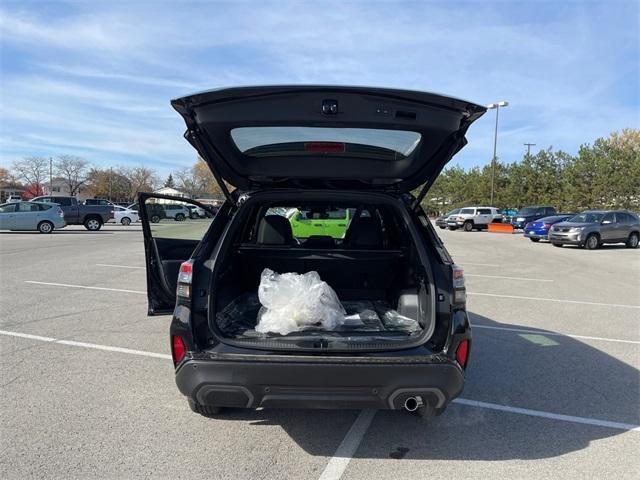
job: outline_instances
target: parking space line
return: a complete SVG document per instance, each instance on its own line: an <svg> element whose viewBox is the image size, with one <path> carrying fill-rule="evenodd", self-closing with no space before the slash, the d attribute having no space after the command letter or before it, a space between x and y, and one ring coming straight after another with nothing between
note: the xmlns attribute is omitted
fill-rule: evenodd
<svg viewBox="0 0 640 480"><path fill-rule="evenodd" d="M581 301L549 298L508 295L473 292L467 292L467 295L474 296L482 296L500 298L514 299L538 301L544 301L560 303L576 304L598 306L602 306L623 308L640 309L639 305L618 304L602 303L597 302Z"/></svg>
<svg viewBox="0 0 640 480"><path fill-rule="evenodd" d="M531 329L525 329L502 327L488 326L476 324L473 324L473 328L496 330L513 332L530 334L534 334L552 336L562 336L579 339L585 339L589 340L613 342L635 344L640 344L640 341L629 340L609 338L590 336L570 334Z"/></svg>
<svg viewBox="0 0 640 480"><path fill-rule="evenodd" d="M629 424L625 423L602 420L585 417L581 417L523 408L485 402L461 398L453 399L453 403L469 406L494 410L522 415L549 419L567 422L583 424L608 428L630 431L640 431L640 425Z"/></svg>
<svg viewBox="0 0 640 480"><path fill-rule="evenodd" d="M172 359L171 355L125 348L75 341L58 339L50 337L44 337L17 332L0 330L0 334L3 335L28 339L70 346L80 347L126 354L164 359Z"/></svg>
<svg viewBox="0 0 640 480"><path fill-rule="evenodd" d="M135 266L123 265L103 264L96 264L96 266L108 267L117 268L137 269L146 269L146 267Z"/></svg>
<svg viewBox="0 0 640 480"><path fill-rule="evenodd" d="M335 480L341 477L360 445L376 413L375 410L368 409L361 411L328 463L320 477L320 480ZM452 400L456 404L539 418L621 430L628 431L640 431L640 425L568 415L486 402L462 398ZM0 335L16 337L70 346L163 359L171 359L171 355L104 345L68 340L60 340L50 337L44 337L17 332L0 330Z"/></svg>
<svg viewBox="0 0 640 480"><path fill-rule="evenodd" d="M464 262L464 261L459 264L464 267L466 265L479 266L494 267L498 267L501 265L496 264L492 264L478 263ZM455 258L454 261L455 263Z"/></svg>
<svg viewBox="0 0 640 480"><path fill-rule="evenodd" d="M94 290L110 291L119 292L129 293L140 294L146 295L147 291L142 291L123 289L119 289L103 287L98 287L78 285L67 284L47 282L31 281L25 281L25 283L41 285L54 286L61 287L76 288Z"/></svg>
<svg viewBox="0 0 640 480"><path fill-rule="evenodd" d="M356 452L376 413L376 410L366 409L361 411L335 452L329 461L318 480L337 480L341 478L350 461Z"/></svg>
<svg viewBox="0 0 640 480"><path fill-rule="evenodd" d="M550 282L554 282L554 280L550 279L529 278L523 277L501 276L490 275L474 274L469 274L465 273L465 277L477 277L497 279L519 280L524 281Z"/></svg>

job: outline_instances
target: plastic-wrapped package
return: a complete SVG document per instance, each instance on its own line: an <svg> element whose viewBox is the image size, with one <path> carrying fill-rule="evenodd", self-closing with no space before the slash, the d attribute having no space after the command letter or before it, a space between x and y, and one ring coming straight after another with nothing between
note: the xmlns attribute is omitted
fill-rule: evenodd
<svg viewBox="0 0 640 480"><path fill-rule="evenodd" d="M418 321L402 315L395 310L388 310L384 312L382 321L383 321L386 330L394 330L417 331L421 329Z"/></svg>
<svg viewBox="0 0 640 480"><path fill-rule="evenodd" d="M258 293L259 300L263 306L258 315L258 322L254 330L261 333L278 333L282 335L312 327L319 327L325 330L335 330L344 324L346 312L333 289L321 279L317 272L311 271L304 274L290 273L279 274L269 269L264 269L262 273Z"/></svg>

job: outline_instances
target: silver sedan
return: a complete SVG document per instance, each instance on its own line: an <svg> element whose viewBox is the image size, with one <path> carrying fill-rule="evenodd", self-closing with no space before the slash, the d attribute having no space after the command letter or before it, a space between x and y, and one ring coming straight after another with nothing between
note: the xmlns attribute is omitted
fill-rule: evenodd
<svg viewBox="0 0 640 480"><path fill-rule="evenodd" d="M50 233L55 229L60 229L66 226L62 209L57 204L40 202L26 202L23 201L14 203L7 203L0 205L0 230L36 230L42 233Z"/></svg>

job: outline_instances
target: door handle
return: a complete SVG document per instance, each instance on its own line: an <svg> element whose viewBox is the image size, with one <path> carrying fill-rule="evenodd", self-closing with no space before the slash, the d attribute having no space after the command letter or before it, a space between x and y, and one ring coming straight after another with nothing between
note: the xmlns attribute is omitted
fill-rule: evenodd
<svg viewBox="0 0 640 480"><path fill-rule="evenodd" d="M338 224L339 227L346 227L346 224Z"/></svg>

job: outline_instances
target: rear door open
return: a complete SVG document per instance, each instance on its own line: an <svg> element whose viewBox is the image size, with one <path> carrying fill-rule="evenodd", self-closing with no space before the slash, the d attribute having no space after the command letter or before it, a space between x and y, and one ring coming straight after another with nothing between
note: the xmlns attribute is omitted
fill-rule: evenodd
<svg viewBox="0 0 640 480"><path fill-rule="evenodd" d="M226 196L231 201L225 182L243 190L271 188L328 188L408 192L422 185L432 183L451 157L466 144L465 134L470 125L486 111L485 107L466 101L425 92L363 87L307 86L275 86L234 88L211 91L172 100L172 105L184 119L187 129L185 136L208 164Z"/></svg>
<svg viewBox="0 0 640 480"><path fill-rule="evenodd" d="M147 280L148 314L153 315L170 313L174 308L176 300L176 289L179 268L182 263L191 258L192 254L209 228L214 217L215 213L210 207L196 201L179 197L146 193L140 193L139 198L139 213L143 229L146 262ZM203 209L210 214L203 218L187 218L179 221L159 213L165 210L167 205L195 205Z"/></svg>

